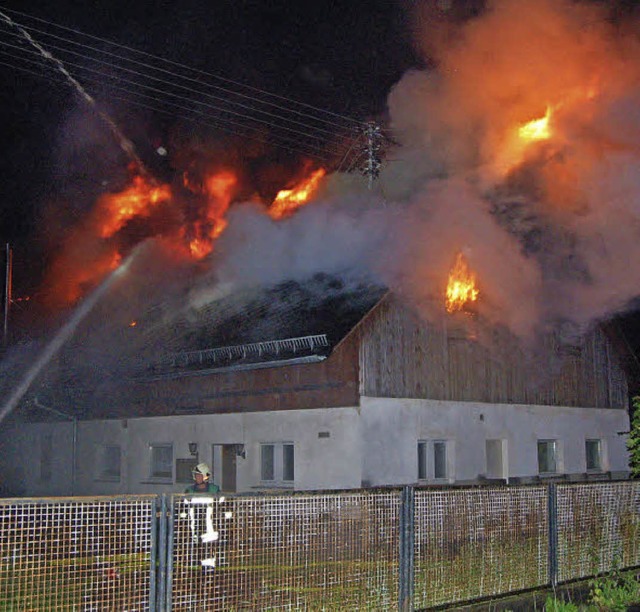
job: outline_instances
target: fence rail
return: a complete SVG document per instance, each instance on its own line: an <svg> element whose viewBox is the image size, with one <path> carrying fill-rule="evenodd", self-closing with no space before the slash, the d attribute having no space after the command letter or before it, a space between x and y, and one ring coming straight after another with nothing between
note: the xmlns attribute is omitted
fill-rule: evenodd
<svg viewBox="0 0 640 612"><path fill-rule="evenodd" d="M13 611L62 610L102 611L107 610L155 610L156 578L154 560L157 556L155 530L157 496L128 496L124 498L92 498L0 500L0 609Z"/></svg>
<svg viewBox="0 0 640 612"><path fill-rule="evenodd" d="M640 481L508 487L426 488L300 493L278 495L190 496L180 495L0 500L0 610L126 610L130 611L307 610L422 609L503 595L586 577L613 569L640 566Z"/></svg>

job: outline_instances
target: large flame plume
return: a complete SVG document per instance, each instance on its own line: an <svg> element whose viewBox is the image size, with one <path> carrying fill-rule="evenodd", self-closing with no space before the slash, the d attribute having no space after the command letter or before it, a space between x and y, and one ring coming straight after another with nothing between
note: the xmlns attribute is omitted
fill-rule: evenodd
<svg viewBox="0 0 640 612"><path fill-rule="evenodd" d="M465 19L450 19L444 2L411 3L430 13L415 20L418 25L433 30L419 32L419 46L426 51L424 64L432 68L408 71L394 87L388 98L389 127L394 145L372 192L350 177L307 171L311 191L290 172L278 186L285 191L271 201L248 181L237 166L216 161L208 170L143 199L143 208L111 219L116 232L103 238L97 222L87 221L70 233L66 262L74 262L53 276L68 288L68 300L76 299L95 277L89 270L108 269L138 237L161 236L181 257L200 258L201 266L211 265L211 274L203 277L200 297L219 279L249 281L302 278L306 272L358 270L374 276L412 301L420 310L435 304L441 315L444 282L459 251L473 253L472 270L480 289L473 306L480 320L505 326L520 337L533 337L539 329L582 327L623 308L639 293L640 267L628 264L640 258L640 112L640 49L633 19L618 22L607 13L605 4L559 0L487 0L485 9ZM220 172L231 174L208 187L206 178ZM320 198L315 181L328 186Z"/></svg>
<svg viewBox="0 0 640 612"><path fill-rule="evenodd" d="M175 258L200 260L211 254L216 241L223 233L227 225L226 215L240 188L239 172L229 167L221 167L206 171L197 176L187 171L183 172L179 188L183 193L182 198L171 185L154 181L131 166L130 182L120 191L106 193L98 198L90 215L69 232L66 244L50 269L48 296L51 305L62 306L74 303L119 265L126 251L138 241L151 237L161 238L165 247L171 249ZM303 176L293 188L280 191L273 203L264 202L269 215L276 220L288 217L313 198L326 171L320 167L310 172L309 176Z"/></svg>
<svg viewBox="0 0 640 612"><path fill-rule="evenodd" d="M624 263L640 256L640 188L638 183L640 116L637 112L640 77L640 45L635 34L639 23L630 15L623 21L608 13L606 4L563 0L490 0L483 12L452 25L444 8L425 2L418 23L432 29L421 33L420 43L437 67L433 70L408 72L390 93L389 106L395 138L401 143L393 158L407 160L402 169L383 177L386 192L411 201L413 214L398 245L393 245L404 259L403 275L396 276L401 289L423 304L438 297L435 282L425 274L433 266L441 269L455 257L454 244L473 253L473 262L483 293L474 308L491 322L505 325L518 335L531 337L540 329L563 324L562 329L581 329L601 317L626 307L638 293L640 272Z"/></svg>

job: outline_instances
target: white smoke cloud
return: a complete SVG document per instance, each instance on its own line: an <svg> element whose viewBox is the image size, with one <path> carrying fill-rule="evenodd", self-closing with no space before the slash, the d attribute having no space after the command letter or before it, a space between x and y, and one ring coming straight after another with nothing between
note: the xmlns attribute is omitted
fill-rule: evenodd
<svg viewBox="0 0 640 612"><path fill-rule="evenodd" d="M213 271L217 282L210 285L210 277L193 292L194 305L206 302L209 295L217 296L217 283L227 286L271 285L286 280L304 280L316 273L360 276L373 274L383 246L388 242L389 217L379 196L375 197L376 205L364 208L362 195L351 194L315 202L285 221L274 221L266 214L263 206L250 203L234 206L227 218L229 225L216 244Z"/></svg>
<svg viewBox="0 0 640 612"><path fill-rule="evenodd" d="M288 278L300 279L317 271L337 274L349 269L368 274L406 296L428 316L430 305L441 303L446 276L459 250L479 277L482 296L477 309L488 322L503 324L520 337L529 337L541 328L569 321L582 328L625 307L639 293L640 283L640 203L640 116L637 105L640 62L637 43L613 27L599 7L560 0L491 1L483 14L465 23L437 49L438 67L431 71L410 70L390 92L389 110L396 147L391 153L373 193L360 182L304 208L286 221L273 222L255 205L243 205L230 212L228 229L216 245L215 274L226 285L276 282ZM542 116L551 108L553 137L544 142L524 145L517 141L517 127Z"/></svg>

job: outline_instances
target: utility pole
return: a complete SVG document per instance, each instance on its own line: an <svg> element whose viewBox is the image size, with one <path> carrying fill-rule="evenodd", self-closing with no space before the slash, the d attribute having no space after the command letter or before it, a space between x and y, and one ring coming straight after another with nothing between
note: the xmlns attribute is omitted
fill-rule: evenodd
<svg viewBox="0 0 640 612"><path fill-rule="evenodd" d="M364 127L363 131L366 141L363 152L366 156L365 162L361 171L363 175L368 177L368 187L371 191L373 182L379 175L381 166L380 151L383 137L381 131L380 126L373 122L367 122Z"/></svg>
<svg viewBox="0 0 640 612"><path fill-rule="evenodd" d="M8 327L10 306L12 299L12 276L13 252L9 243L6 243L6 261L5 284L4 320L3 344L6 347L8 343Z"/></svg>

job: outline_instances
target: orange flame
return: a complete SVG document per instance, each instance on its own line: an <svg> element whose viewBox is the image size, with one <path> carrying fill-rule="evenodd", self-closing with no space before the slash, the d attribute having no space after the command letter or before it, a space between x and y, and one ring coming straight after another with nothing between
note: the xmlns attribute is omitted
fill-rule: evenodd
<svg viewBox="0 0 640 612"><path fill-rule="evenodd" d="M109 238L117 232L131 219L138 216L147 216L152 208L158 204L171 198L171 188L167 185L153 186L142 175L134 175L132 184L120 193L102 195L97 204L98 208L101 212L102 221L100 225L99 235L103 238Z"/></svg>
<svg viewBox="0 0 640 612"><path fill-rule="evenodd" d="M503 175L507 173L522 163L526 156L528 150L533 144L551 139L553 135L551 125L552 107L548 105L544 116L535 118L519 125L510 127L507 132L494 162L496 170Z"/></svg>
<svg viewBox="0 0 640 612"><path fill-rule="evenodd" d="M98 245L97 251L90 254L90 260L82 265L74 260L80 255L72 252L64 255L54 262L49 273L53 286L45 292L47 301L53 306L62 306L75 303L84 295L87 290L92 288L103 278L118 267L122 259L120 254L112 249L100 248L104 245ZM86 252L81 255L87 257Z"/></svg>
<svg viewBox="0 0 640 612"><path fill-rule="evenodd" d="M291 215L299 208L307 203L317 191L321 180L326 174L326 170L319 168L313 172L310 176L293 188L279 191L268 210L269 215L276 220L282 219Z"/></svg>
<svg viewBox="0 0 640 612"><path fill-rule="evenodd" d="M475 276L469 269L466 261L462 253L458 253L455 263L449 274L446 291L445 306L447 312L452 313L463 309L468 302L475 302L479 296L479 291L476 286L476 280Z"/></svg>
<svg viewBox="0 0 640 612"><path fill-rule="evenodd" d="M195 236L189 241L189 249L192 256L197 259L202 259L212 251L214 242L222 233L227 226L227 222L224 217L232 200L238 181L236 174L229 170L222 170L208 177L202 187L202 191L207 197L208 204L205 217L194 225Z"/></svg>
<svg viewBox="0 0 640 612"><path fill-rule="evenodd" d="M182 178L184 187L198 198L176 199L170 185L157 183L147 177L133 173L128 186L118 193L106 193L99 198L90 216L68 234L65 247L50 269L45 282L49 305L55 307L73 304L120 264L124 250L130 247L133 241L141 239L136 235L160 237L175 255L201 260L212 252L216 240L225 230L228 223L225 217L232 202L238 191L239 175L234 171L225 167L205 176L185 172ZM272 218L278 220L290 216L298 207L305 205L316 192L320 182L327 172L323 169L317 169L292 189L280 191L272 205L267 211ZM149 222L146 230L143 224L128 225L136 219ZM135 230L127 233L128 226Z"/></svg>
<svg viewBox="0 0 640 612"><path fill-rule="evenodd" d="M525 141L536 141L549 139L551 136L551 132L549 122L551 115L551 107L547 107L545 116L531 121L520 127L518 131L518 134L521 139Z"/></svg>

